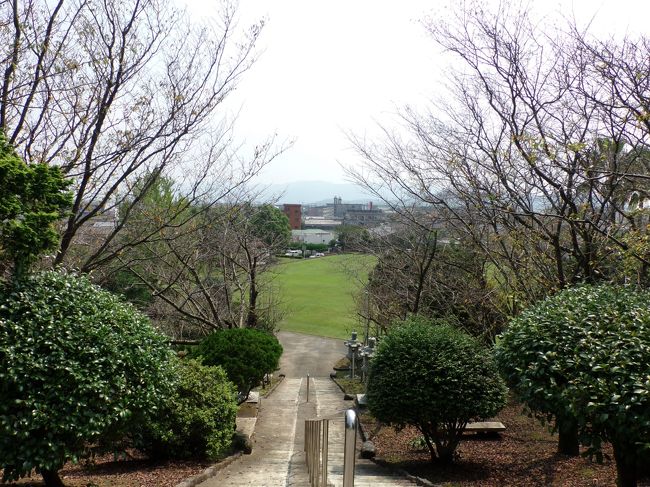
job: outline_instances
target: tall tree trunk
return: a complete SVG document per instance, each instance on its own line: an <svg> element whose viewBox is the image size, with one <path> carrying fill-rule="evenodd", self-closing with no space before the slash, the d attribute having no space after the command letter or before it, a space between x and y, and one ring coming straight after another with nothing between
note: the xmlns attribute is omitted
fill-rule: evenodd
<svg viewBox="0 0 650 487"><path fill-rule="evenodd" d="M558 420L559 441L558 442L558 453L571 456L579 456L579 444L577 426L574 420L564 420Z"/></svg>
<svg viewBox="0 0 650 487"><path fill-rule="evenodd" d="M46 487L65 487L64 483L61 480L57 471L46 470L42 470L41 473Z"/></svg>
<svg viewBox="0 0 650 487"><path fill-rule="evenodd" d="M637 465L634 445L629 446L619 441L612 442L614 457L616 462L617 476L617 487L637 487Z"/></svg>
<svg viewBox="0 0 650 487"><path fill-rule="evenodd" d="M256 308L257 298L259 293L257 289L256 274L256 269L257 259L258 258L254 257L249 273L249 308L247 318L247 328L257 328L258 320Z"/></svg>

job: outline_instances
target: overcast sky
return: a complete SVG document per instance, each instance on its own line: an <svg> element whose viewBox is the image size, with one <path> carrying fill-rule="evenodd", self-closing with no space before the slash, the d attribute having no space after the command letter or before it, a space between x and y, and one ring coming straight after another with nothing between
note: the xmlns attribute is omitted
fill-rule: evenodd
<svg viewBox="0 0 650 487"><path fill-rule="evenodd" d="M252 145L277 132L278 140L294 140L293 146L264 170L259 182L268 184L310 180L345 182L339 163L352 166L358 160L345 135L346 130L371 137L376 135L376 122L389 123L397 108L406 104L425 104L441 93L446 61L419 22L427 15L434 17L444 14L450 2L442 0L319 0L240 0L239 25L243 27L263 18L267 21L257 45L262 54L227 103L230 110L240 111L236 133ZM595 16L592 32L604 35L627 32L649 34L650 0L542 0L530 3L541 13L573 15L583 24ZM193 15L208 15L217 0L187 0Z"/></svg>

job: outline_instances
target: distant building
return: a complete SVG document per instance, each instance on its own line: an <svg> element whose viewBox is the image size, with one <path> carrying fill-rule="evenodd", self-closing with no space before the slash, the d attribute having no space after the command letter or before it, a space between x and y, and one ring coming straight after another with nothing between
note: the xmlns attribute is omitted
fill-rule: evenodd
<svg viewBox="0 0 650 487"><path fill-rule="evenodd" d="M333 203L327 204L323 210L323 216L327 218L343 219L348 211L362 211L367 208L367 204L351 203L343 203L341 197L335 196Z"/></svg>
<svg viewBox="0 0 650 487"><path fill-rule="evenodd" d="M302 210L302 229L312 228L335 229L343 224L371 228L378 225L389 222L391 218L390 212L375 207L372 201L365 203L344 203L341 197L335 196L332 202L319 205L306 205Z"/></svg>
<svg viewBox="0 0 650 487"><path fill-rule="evenodd" d="M304 221L304 229L325 229L332 230L338 228L342 223L342 219L334 219L322 217L306 217Z"/></svg>
<svg viewBox="0 0 650 487"><path fill-rule="evenodd" d="M283 204L283 211L288 218L290 226L292 230L300 230L302 222L302 206L299 204Z"/></svg>
<svg viewBox="0 0 650 487"><path fill-rule="evenodd" d="M366 226L378 225L386 220L384 212L380 209L375 209L367 208L369 209L357 210L347 210L343 221L345 225Z"/></svg>
<svg viewBox="0 0 650 487"><path fill-rule="evenodd" d="M303 208L302 213L303 211L303 216L308 217L323 217L324 206L312 205L305 205Z"/></svg>
<svg viewBox="0 0 650 487"><path fill-rule="evenodd" d="M337 238L336 232L330 230L316 229L307 229L303 230L292 230L292 241L308 244L329 244L329 242Z"/></svg>

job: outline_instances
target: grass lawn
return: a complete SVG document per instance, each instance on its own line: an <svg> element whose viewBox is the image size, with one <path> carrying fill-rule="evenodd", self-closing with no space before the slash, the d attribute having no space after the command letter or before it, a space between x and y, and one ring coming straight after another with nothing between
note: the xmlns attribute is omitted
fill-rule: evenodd
<svg viewBox="0 0 650 487"><path fill-rule="evenodd" d="M311 259L284 259L275 270L277 274L274 279L274 284L278 285L281 295L282 306L286 311L286 315L279 325L281 330L338 338L348 338L352 329L360 328L355 312L354 294L360 289L361 283L367 280L368 273L374 264L374 257L356 254L343 254Z"/></svg>

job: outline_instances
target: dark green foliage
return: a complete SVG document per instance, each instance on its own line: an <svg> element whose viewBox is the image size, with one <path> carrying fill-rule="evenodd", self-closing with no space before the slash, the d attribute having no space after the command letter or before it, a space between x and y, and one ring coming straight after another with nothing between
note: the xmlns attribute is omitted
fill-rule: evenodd
<svg viewBox="0 0 650 487"><path fill-rule="evenodd" d="M634 485L624 480L633 469L642 446L650 444L650 293L635 291L630 288L602 285L598 286L583 286L565 290L529 309L511 323L499 342L497 356L500 367L511 386L538 416L557 421L572 419L583 443L590 447L590 453L600 456L600 446L603 441L610 441L614 448L621 485Z"/></svg>
<svg viewBox="0 0 650 487"><path fill-rule="evenodd" d="M419 318L395 324L387 335L380 343L372 362L367 388L368 408L378 420L400 428L412 424L423 434L433 460L437 458L446 462L452 461L463 430L469 421L493 416L505 405L506 389L486 348L476 340L455 328L443 323L438 323Z"/></svg>
<svg viewBox="0 0 650 487"><path fill-rule="evenodd" d="M151 305L154 299L152 291L130 270L120 270L113 273L102 282L102 287L121 296L127 301L133 304L140 309L144 309Z"/></svg>
<svg viewBox="0 0 650 487"><path fill-rule="evenodd" d="M340 225L337 229L338 241L340 244L343 251L362 251L366 250L370 240L370 234L366 228L350 225Z"/></svg>
<svg viewBox="0 0 650 487"><path fill-rule="evenodd" d="M57 472L67 460L75 460L85 453L86 446L109 431L113 434L123 430L143 412L155 414L158 406L170 391L171 381L169 362L170 352L165 338L154 330L146 317L111 294L91 284L87 278L50 271L27 277L0 294L0 468L4 468L4 480L14 480L29 473L34 468L48 472Z"/></svg>
<svg viewBox="0 0 650 487"><path fill-rule="evenodd" d="M276 337L270 334L255 329L237 328L214 332L204 339L191 353L191 357L201 357L204 364L223 367L231 381L234 382L239 392L239 399L242 403L248 396L251 390L261 382L265 374L274 371L278 366L283 349Z"/></svg>
<svg viewBox="0 0 650 487"><path fill-rule="evenodd" d="M235 427L235 421L237 410L237 389L228 379L222 368L205 366L194 360L175 360L175 369L177 378L176 389L169 397L160 412L142 425L143 429L139 440L141 448L155 458L179 458L200 457L215 458L220 456L230 447Z"/></svg>
<svg viewBox="0 0 650 487"><path fill-rule="evenodd" d="M250 216L252 228L256 237L260 239L267 245L276 248L283 248L287 246L291 238L291 229L288 217L280 209L268 204L253 208Z"/></svg>
<svg viewBox="0 0 650 487"><path fill-rule="evenodd" d="M328 250L329 248L327 244L307 244L306 246L306 250L314 251L319 252L324 252Z"/></svg>
<svg viewBox="0 0 650 487"><path fill-rule="evenodd" d="M300 242L291 242L288 246L288 248L301 250L304 246L306 250L318 252L326 252L330 247L326 244L320 244L310 243L304 244Z"/></svg>
<svg viewBox="0 0 650 487"><path fill-rule="evenodd" d="M17 156L0 132L0 270L8 265L13 265L15 274L19 276L24 274L31 263L43 252L55 249L59 241L59 235L52 224L63 217L72 204L72 194L65 191L71 182L63 178L59 168L42 164L28 165Z"/></svg>

